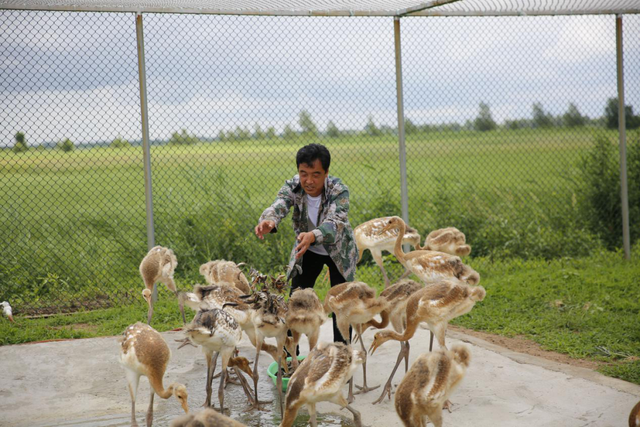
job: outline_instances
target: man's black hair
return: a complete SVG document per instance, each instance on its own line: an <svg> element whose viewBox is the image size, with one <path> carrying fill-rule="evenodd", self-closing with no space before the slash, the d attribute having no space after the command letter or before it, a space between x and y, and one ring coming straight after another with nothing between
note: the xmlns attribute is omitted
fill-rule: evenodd
<svg viewBox="0 0 640 427"><path fill-rule="evenodd" d="M331 156L329 150L325 146L320 144L313 143L307 145L303 147L297 152L296 159L297 168L299 168L300 164L306 164L310 166L318 159L320 160L323 169L326 173L329 169L331 160Z"/></svg>

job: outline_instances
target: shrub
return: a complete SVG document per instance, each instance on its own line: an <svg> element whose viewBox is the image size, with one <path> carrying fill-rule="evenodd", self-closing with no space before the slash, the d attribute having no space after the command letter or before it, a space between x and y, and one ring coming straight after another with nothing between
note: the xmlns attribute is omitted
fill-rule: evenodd
<svg viewBox="0 0 640 427"><path fill-rule="evenodd" d="M178 132L174 132L171 136L169 140L169 145L190 145L199 143L200 141L196 136L188 133L185 128Z"/></svg>
<svg viewBox="0 0 640 427"><path fill-rule="evenodd" d="M69 152L74 150L75 148L75 144L68 138L66 138L66 139L57 143L56 148L64 152Z"/></svg>
<svg viewBox="0 0 640 427"><path fill-rule="evenodd" d="M13 152L18 153L24 152L28 150L29 147L27 146L25 138L25 134L22 132L17 132L15 135L15 143L12 149Z"/></svg>
<svg viewBox="0 0 640 427"><path fill-rule="evenodd" d="M622 216L620 174L618 142L609 140L604 135L597 135L593 147L579 162L579 171L577 192L581 215L589 226L592 232L600 236L606 247L612 249L622 247ZM637 184L640 177L640 134L628 139L627 148L627 167L628 199L630 219L637 218L640 213L640 191ZM632 243L640 237L640 225L637 221L630 223L630 231Z"/></svg>
<svg viewBox="0 0 640 427"><path fill-rule="evenodd" d="M119 137L117 137L111 142L109 146L112 148L129 148L131 147L131 143L127 140L123 138Z"/></svg>

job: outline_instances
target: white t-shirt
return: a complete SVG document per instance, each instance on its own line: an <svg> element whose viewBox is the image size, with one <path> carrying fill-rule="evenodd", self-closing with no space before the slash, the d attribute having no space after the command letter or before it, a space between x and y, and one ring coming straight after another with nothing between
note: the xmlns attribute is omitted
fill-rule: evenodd
<svg viewBox="0 0 640 427"><path fill-rule="evenodd" d="M314 226L318 227L318 213L320 208L322 195L321 194L315 197L313 197L307 194L306 197L308 212L309 219ZM329 255L325 248L321 245L312 245L307 249L310 251L320 255ZM320 222L323 220L320 218Z"/></svg>

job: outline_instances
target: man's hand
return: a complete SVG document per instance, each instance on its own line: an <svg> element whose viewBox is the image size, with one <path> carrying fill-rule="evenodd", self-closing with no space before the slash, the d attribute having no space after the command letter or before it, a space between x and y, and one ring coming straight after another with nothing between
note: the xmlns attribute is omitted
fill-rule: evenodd
<svg viewBox="0 0 640 427"><path fill-rule="evenodd" d="M297 239L300 243L295 247L296 253L296 260L303 256L311 244L315 242L315 235L311 232L303 232L298 235Z"/></svg>
<svg viewBox="0 0 640 427"><path fill-rule="evenodd" d="M267 234L271 232L275 226L275 222L270 220L263 220L256 226L254 231L258 238L263 239L264 239L264 234Z"/></svg>

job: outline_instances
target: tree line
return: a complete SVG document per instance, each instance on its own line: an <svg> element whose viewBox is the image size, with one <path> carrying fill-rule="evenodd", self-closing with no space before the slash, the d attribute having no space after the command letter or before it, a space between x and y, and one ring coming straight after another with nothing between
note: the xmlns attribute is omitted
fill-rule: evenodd
<svg viewBox="0 0 640 427"><path fill-rule="evenodd" d="M538 102L532 105L532 118L507 120L501 125L494 121L489 104L480 101L478 114L474 120L467 120L464 124L454 123L435 125L426 124L420 125L415 123L410 119L405 119L405 133L408 135L427 132L473 130L483 132L499 129L545 129L557 127L575 127L592 126L613 129L618 128L619 111L618 98L608 98L602 117L592 118L582 114L574 103L570 103L565 113L555 116L545 110L542 104ZM362 130L340 130L333 121L329 121L324 132L320 131L307 110L299 112L298 121L299 131L294 130L290 124L286 125L281 133L277 133L273 125L263 130L260 125L255 124L253 130L240 126L228 131L221 130L213 140L224 142L242 141L254 139L282 139L289 140L301 137L321 137L336 138L347 135L365 134L372 137L397 133L397 128L386 125L376 125L372 115L369 115L367 122ZM201 138L184 129L172 133L167 142L170 145L190 145L204 142ZM625 105L624 111L627 130L640 128L640 114L635 116L632 105ZM24 132L16 132L12 151L19 153L29 150ZM55 148L65 152L73 151L76 145L68 137L55 144ZM119 136L109 143L110 148L127 148L132 146L131 142ZM41 145L37 148L45 148Z"/></svg>

